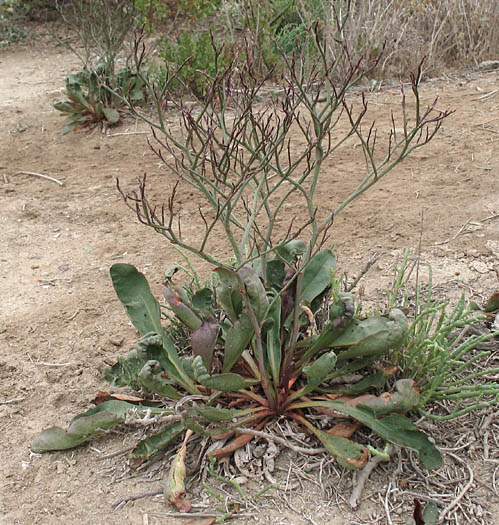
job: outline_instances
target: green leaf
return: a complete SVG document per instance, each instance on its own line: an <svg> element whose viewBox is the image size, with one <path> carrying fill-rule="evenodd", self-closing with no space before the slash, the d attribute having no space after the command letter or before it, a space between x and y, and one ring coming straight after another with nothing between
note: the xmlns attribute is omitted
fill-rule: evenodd
<svg viewBox="0 0 499 525"><path fill-rule="evenodd" d="M368 458L367 450L361 445L346 438L331 435L318 429L305 419L300 417L299 420L308 427L321 442L330 454L334 456L339 463L346 468L353 469L361 468L366 462Z"/></svg>
<svg viewBox="0 0 499 525"><path fill-rule="evenodd" d="M408 320L400 309L393 309L389 314L389 319L382 317L372 317L361 321L354 319L340 336L334 339L330 346L337 348L342 347L347 349L338 353L338 360L341 360L372 355L380 355L400 346L405 342L408 332Z"/></svg>
<svg viewBox="0 0 499 525"><path fill-rule="evenodd" d="M284 279L286 274L284 262L276 259L267 262L267 283L269 287L279 290L282 288Z"/></svg>
<svg viewBox="0 0 499 525"><path fill-rule="evenodd" d="M107 107L103 107L102 109L102 113L103 113L107 121L111 124L115 124L120 120L120 116L119 112L115 109Z"/></svg>
<svg viewBox="0 0 499 525"><path fill-rule="evenodd" d="M73 418L66 430L58 427L53 427L42 431L35 438L31 447L33 452L38 453L59 450L65 450L73 448L93 438L102 434L107 430L114 427L119 424L124 422L127 411L136 406L126 402L115 400L111 400L96 406L96 407L90 410Z"/></svg>
<svg viewBox="0 0 499 525"><path fill-rule="evenodd" d="M342 402L334 401L321 401L319 402L313 402L299 403L293 406L300 408L318 406L325 407L352 417L371 429L386 440L399 446L408 448L417 452L421 463L426 469L434 469L439 467L442 463L442 457L440 453L424 433L420 430L408 419L401 415L391 415L377 419L374 414L369 408L360 406L357 407L349 406Z"/></svg>
<svg viewBox="0 0 499 525"><path fill-rule="evenodd" d="M186 325L193 330L197 330L201 326L202 322L200 318L184 303L178 293L170 288L165 286L163 289L163 294L169 306L180 320Z"/></svg>
<svg viewBox="0 0 499 525"><path fill-rule="evenodd" d="M230 370L238 360L243 352L248 346L254 334L254 328L249 316L245 311L228 331L225 340L223 371L226 372Z"/></svg>
<svg viewBox="0 0 499 525"><path fill-rule="evenodd" d="M336 354L332 351L323 354L311 364L303 368L304 373L308 379L308 383L312 386L318 386L334 368L337 360Z"/></svg>
<svg viewBox="0 0 499 525"><path fill-rule="evenodd" d="M119 298L124 305L132 322L143 336L153 331L161 335L163 346L166 351L167 359L158 359L170 377L192 394L199 394L198 390L186 374L183 368L174 344L161 325L160 306L152 294L145 276L132 265L119 263L112 266L110 272L115 290Z"/></svg>
<svg viewBox="0 0 499 525"><path fill-rule="evenodd" d="M436 525L438 521L439 513L437 504L434 502L428 502L425 507L423 513L423 517L425 525Z"/></svg>
<svg viewBox="0 0 499 525"><path fill-rule="evenodd" d="M357 383L350 386L334 390L334 392L344 394L355 395L366 391L373 388L381 388L385 385L386 379L386 375L382 369L373 374L365 377Z"/></svg>
<svg viewBox="0 0 499 525"><path fill-rule="evenodd" d="M141 386L147 391L155 393L163 397L171 399L180 399L184 396L176 391L171 382L164 377L163 376L164 371L159 362L155 360L149 360L143 366L138 375L138 380Z"/></svg>
<svg viewBox="0 0 499 525"><path fill-rule="evenodd" d="M69 103L58 100L54 100L56 101L53 101L53 107L59 111L65 113L65 114L69 114L73 113L74 107L74 106Z"/></svg>
<svg viewBox="0 0 499 525"><path fill-rule="evenodd" d="M139 406L125 401L113 399L104 402L99 404L83 413L76 416L69 422L72 424L79 419L88 417L101 412L111 413L121 418L125 418L128 411L132 409L143 408Z"/></svg>
<svg viewBox="0 0 499 525"><path fill-rule="evenodd" d="M192 297L192 304L193 308L197 309L206 310L211 310L212 306L212 301L213 293L210 288L204 288L197 291Z"/></svg>
<svg viewBox="0 0 499 525"><path fill-rule="evenodd" d="M229 317L234 324L241 314L243 301L242 296L239 290L240 286L240 283L235 272L222 268L218 268L214 270L218 277L219 281L216 287L217 300Z"/></svg>
<svg viewBox="0 0 499 525"><path fill-rule="evenodd" d="M279 295L272 305L268 318L273 322L267 332L267 342L266 347L267 357L275 386L278 385L280 381L280 370L282 358L281 339L280 330L281 332L281 297Z"/></svg>
<svg viewBox="0 0 499 525"><path fill-rule="evenodd" d="M202 385L212 389L224 392L230 392L240 390L255 383L255 381L246 381L243 377L238 374L232 373L227 373L210 375L204 365L201 357L197 356L193 362L193 369L197 381Z"/></svg>
<svg viewBox="0 0 499 525"><path fill-rule="evenodd" d="M137 459L148 459L165 449L168 445L180 435L184 429L182 422L176 422L169 425L160 432L150 437L141 440L133 450L131 454L132 458Z"/></svg>
<svg viewBox="0 0 499 525"><path fill-rule="evenodd" d="M129 386L136 390L140 390L140 385L138 381L138 375L145 363L143 359L138 354L135 349L128 353L127 357L118 357L116 364L109 368L103 370L103 375L106 381L113 386Z"/></svg>
<svg viewBox="0 0 499 525"><path fill-rule="evenodd" d="M148 283L144 275L137 270L133 265L119 263L113 265L110 270L110 273L114 288L119 298L125 307L128 315L133 324L142 335L152 332L163 334L163 329L161 323L160 306L152 294Z"/></svg>
<svg viewBox="0 0 499 525"><path fill-rule="evenodd" d="M250 303L256 318L259 323L263 321L269 306L267 294L262 282L256 272L249 265L245 265L239 269L237 273L244 284Z"/></svg>
<svg viewBox="0 0 499 525"><path fill-rule="evenodd" d="M297 256L305 253L307 246L305 242L297 239L290 241L283 246L276 249L276 253L283 259L289 263L293 263Z"/></svg>
<svg viewBox="0 0 499 525"><path fill-rule="evenodd" d="M420 393L415 382L411 379L399 379L394 386L396 392L392 394L386 393L378 397L372 395L360 397L361 402L356 405L360 407L367 407L377 416L393 413L400 413L405 414L417 406L420 401ZM381 379L384 383L385 378L382 370L375 375L381 375ZM371 376L365 379L375 378L375 376Z"/></svg>
<svg viewBox="0 0 499 525"><path fill-rule="evenodd" d="M213 422L229 422L236 418L244 416L252 412L252 409L242 410L230 409L207 406L199 406L191 408L189 411L190 414L196 416L200 416L209 420Z"/></svg>
<svg viewBox="0 0 499 525"><path fill-rule="evenodd" d="M302 291L300 300L311 302L331 285L330 273L330 269L335 270L336 266L336 257L331 250L325 249L312 257L307 265L303 275L302 287Z"/></svg>
<svg viewBox="0 0 499 525"><path fill-rule="evenodd" d="M197 330L192 333L191 340L192 351L194 356L200 355L202 358L205 365L208 369L211 369L214 348L216 346L220 329L218 323L212 318L207 318Z"/></svg>

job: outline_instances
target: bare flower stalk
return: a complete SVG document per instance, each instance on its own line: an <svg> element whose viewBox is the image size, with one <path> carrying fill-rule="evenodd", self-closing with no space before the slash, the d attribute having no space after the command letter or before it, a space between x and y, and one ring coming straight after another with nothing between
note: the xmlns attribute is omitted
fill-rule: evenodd
<svg viewBox="0 0 499 525"><path fill-rule="evenodd" d="M262 275L265 280L267 257L308 231L307 247L300 260L300 272L311 257L326 241L335 216L349 204L392 170L414 150L425 145L434 137L442 122L451 113L436 110L434 103L423 111L419 101L420 69L411 79L412 92L416 100L415 114L409 119L405 92L402 99L403 135L397 136L394 122L388 138L387 152L383 160L376 160L377 134L373 123L364 130L362 124L369 105L363 96L360 110L356 110L347 98L348 91L375 67L379 59L351 61L346 47L331 60L325 46L315 32L314 36L320 59L311 65L303 51L290 58L282 54L287 72L282 96L258 103L267 77L257 78L251 53L247 50L233 59L229 66L217 69L206 95L195 107L173 95L171 84L179 79L179 70L169 70L164 86L158 86L144 76L155 103L157 120L145 115L128 100L124 100L134 113L151 125L156 145L150 147L177 179L167 203L157 207L148 200L145 176L140 179L138 191L122 194L125 200L135 211L140 221L164 236L169 242L202 258L215 266L228 267L227 263L210 253L210 240L223 233L234 256L236 269L259 258ZM352 194L323 219L318 219L316 194L324 161L349 139L356 137L366 158L366 175ZM198 245L183 241L176 202L178 191L187 185L194 189L211 208L209 214L199 206L198 212L205 231ZM284 204L297 197L301 198L304 205L283 232L279 220ZM145 50L140 33L135 43L136 69L141 72ZM166 125L165 112L170 110L179 115L181 133L175 132ZM346 121L349 126L338 135L339 123ZM299 135L299 148L290 137L297 131ZM213 43L217 56L223 51Z"/></svg>

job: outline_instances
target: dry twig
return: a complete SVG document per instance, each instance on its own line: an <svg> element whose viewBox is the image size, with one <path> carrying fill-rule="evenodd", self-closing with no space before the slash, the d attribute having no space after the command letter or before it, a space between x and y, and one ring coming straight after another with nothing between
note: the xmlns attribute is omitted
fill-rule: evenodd
<svg viewBox="0 0 499 525"><path fill-rule="evenodd" d="M268 433L256 430L243 428L236 428L232 429L235 433L240 434L244 434L251 435L262 438L271 440L276 442L298 453L312 455L321 454L327 451L324 447L313 448L309 448L297 446L290 443L285 439Z"/></svg>
<svg viewBox="0 0 499 525"><path fill-rule="evenodd" d="M438 523L443 523L447 514L459 504L459 503L471 487L474 480L474 476L473 471L469 465L464 461L454 454L447 453L452 457L459 462L463 464L467 467L469 474L469 480L468 482L459 494L442 512L439 519Z"/></svg>
<svg viewBox="0 0 499 525"><path fill-rule="evenodd" d="M365 484L369 477L371 473L376 467L376 466L382 462L389 461L385 458L380 456L373 456L370 460L363 468L358 477L349 499L349 503L352 508L356 509L359 503L360 498Z"/></svg>
<svg viewBox="0 0 499 525"><path fill-rule="evenodd" d="M27 171L16 171L15 175L19 174L23 174L27 175L34 176L47 180L54 182L59 185L63 187L64 183L54 178L40 173Z"/></svg>

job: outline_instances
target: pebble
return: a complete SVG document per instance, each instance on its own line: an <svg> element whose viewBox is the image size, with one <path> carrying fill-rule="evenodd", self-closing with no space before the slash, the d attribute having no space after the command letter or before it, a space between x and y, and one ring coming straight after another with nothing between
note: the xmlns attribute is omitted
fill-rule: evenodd
<svg viewBox="0 0 499 525"><path fill-rule="evenodd" d="M487 265L483 262L478 260L475 260L470 263L470 268L481 274L485 274L489 272L489 269Z"/></svg>

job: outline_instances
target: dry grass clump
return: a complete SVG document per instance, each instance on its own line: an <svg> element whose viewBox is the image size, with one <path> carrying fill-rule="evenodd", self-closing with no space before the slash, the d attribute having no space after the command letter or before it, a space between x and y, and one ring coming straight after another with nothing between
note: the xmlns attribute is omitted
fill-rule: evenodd
<svg viewBox="0 0 499 525"><path fill-rule="evenodd" d="M347 20L342 36L351 42L360 54L375 56L381 51L384 41L388 44L380 65L383 76L404 75L415 69L422 56L427 56L426 73L435 73L446 68L478 65L481 61L499 58L499 2L495 0L350 0L350 16Z"/></svg>

